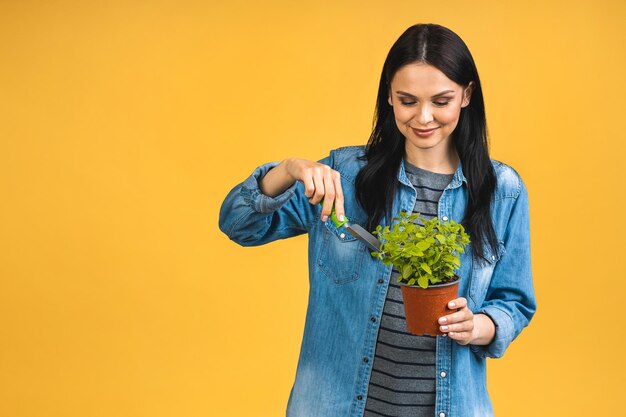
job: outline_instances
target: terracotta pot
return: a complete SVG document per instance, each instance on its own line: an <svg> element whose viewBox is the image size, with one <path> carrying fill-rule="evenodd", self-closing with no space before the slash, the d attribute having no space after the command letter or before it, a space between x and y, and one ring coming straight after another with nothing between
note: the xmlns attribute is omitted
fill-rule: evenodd
<svg viewBox="0 0 626 417"><path fill-rule="evenodd" d="M459 277L456 275L456 280L450 283L430 285L425 290L417 285L411 286L400 283L402 292L408 332L417 335L427 335L433 336L445 334L439 330L438 318L454 312L447 308L447 303L458 297L458 291Z"/></svg>

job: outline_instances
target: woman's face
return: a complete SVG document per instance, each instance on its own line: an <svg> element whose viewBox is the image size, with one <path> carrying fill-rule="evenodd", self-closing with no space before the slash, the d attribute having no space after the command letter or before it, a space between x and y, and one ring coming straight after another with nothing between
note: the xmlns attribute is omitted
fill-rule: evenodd
<svg viewBox="0 0 626 417"><path fill-rule="evenodd" d="M408 154L419 153L430 150L448 151L451 141L451 135L457 125L461 109L469 104L469 100L474 83L470 82L468 87L464 88L448 78L434 66L422 63L412 63L401 67L394 75L389 93L389 104L392 105L397 126L406 139L406 150ZM418 130L433 130L429 133L421 134Z"/></svg>

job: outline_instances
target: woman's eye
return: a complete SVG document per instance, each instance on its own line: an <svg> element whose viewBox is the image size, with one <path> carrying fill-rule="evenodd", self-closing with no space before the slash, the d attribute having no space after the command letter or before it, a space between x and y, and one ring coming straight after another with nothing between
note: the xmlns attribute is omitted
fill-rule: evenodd
<svg viewBox="0 0 626 417"><path fill-rule="evenodd" d="M443 102L434 102L435 105L438 106L442 107L448 104L449 102L450 101L447 101ZM405 106L410 106L415 104L415 102L409 102L401 101L401 104Z"/></svg>

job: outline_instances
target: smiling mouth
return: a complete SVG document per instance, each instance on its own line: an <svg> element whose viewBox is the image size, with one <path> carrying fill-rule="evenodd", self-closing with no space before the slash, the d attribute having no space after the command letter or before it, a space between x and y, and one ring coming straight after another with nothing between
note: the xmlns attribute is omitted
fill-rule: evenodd
<svg viewBox="0 0 626 417"><path fill-rule="evenodd" d="M427 133L435 130L439 128L438 127L426 130L413 128L411 127L414 131L421 133Z"/></svg>

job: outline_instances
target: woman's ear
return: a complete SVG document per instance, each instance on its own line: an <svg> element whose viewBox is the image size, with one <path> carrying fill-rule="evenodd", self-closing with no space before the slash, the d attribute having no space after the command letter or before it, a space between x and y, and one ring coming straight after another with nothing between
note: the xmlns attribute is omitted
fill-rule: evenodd
<svg viewBox="0 0 626 417"><path fill-rule="evenodd" d="M393 106L391 96L390 94L388 97L388 102L390 106Z"/></svg>
<svg viewBox="0 0 626 417"><path fill-rule="evenodd" d="M468 85L464 90L463 95L463 99L461 107L465 107L469 105L472 93L475 85L474 81L470 81Z"/></svg>

